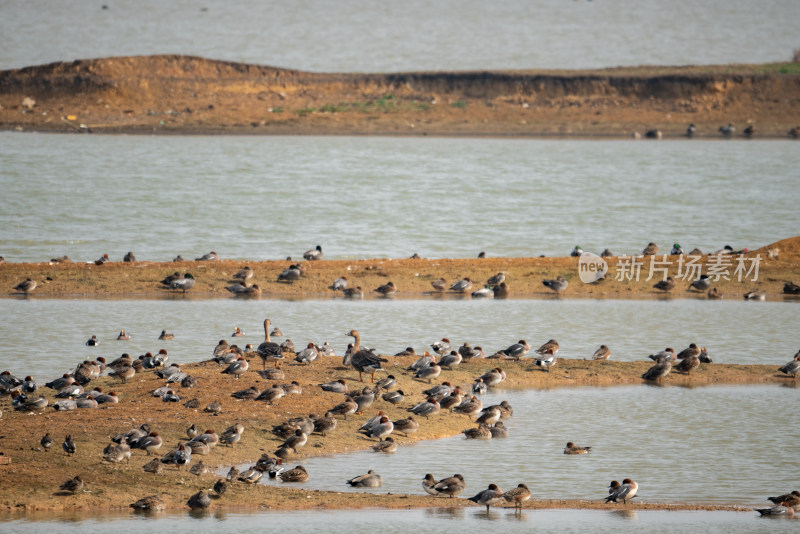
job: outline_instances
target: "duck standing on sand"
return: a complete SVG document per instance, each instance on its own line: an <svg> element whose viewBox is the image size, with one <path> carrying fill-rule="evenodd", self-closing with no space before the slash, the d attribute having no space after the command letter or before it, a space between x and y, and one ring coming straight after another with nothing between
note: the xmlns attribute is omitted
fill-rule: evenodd
<svg viewBox="0 0 800 534"><path fill-rule="evenodd" d="M638 484L630 478L625 478L620 486L615 491L605 498L605 502L619 502L621 499L624 505L625 504L636 496L638 489Z"/></svg>
<svg viewBox="0 0 800 534"><path fill-rule="evenodd" d="M169 288L176 290L181 290L185 294L187 290L192 289L195 285L195 281L194 277L190 273L186 273L182 278L176 279L171 282Z"/></svg>
<svg viewBox="0 0 800 534"><path fill-rule="evenodd" d="M562 293L568 286L568 281L564 277L559 275L554 279L550 280L546 279L542 281L543 285L549 288L557 293Z"/></svg>
<svg viewBox="0 0 800 534"><path fill-rule="evenodd" d="M378 287L374 291L379 293L383 296L391 296L397 293L397 289L395 285L391 280L389 282Z"/></svg>
<svg viewBox="0 0 800 534"><path fill-rule="evenodd" d="M794 359L778 369L783 373L791 376L795 378L800 374L800 351L795 355Z"/></svg>
<svg viewBox="0 0 800 534"><path fill-rule="evenodd" d="M608 360L611 355L610 349L606 345L602 345L594 352L592 359L595 360Z"/></svg>
<svg viewBox="0 0 800 534"><path fill-rule="evenodd" d="M447 287L447 283L445 279L443 278L439 278L439 279L431 281L432 286L435 291L440 292L444 291Z"/></svg>
<svg viewBox="0 0 800 534"><path fill-rule="evenodd" d="M186 504L193 510L200 510L208 508L210 506L211 502L210 496L203 491L199 491L190 497Z"/></svg>
<svg viewBox="0 0 800 534"><path fill-rule="evenodd" d="M530 499L532 494L526 485L521 482L517 487L506 492L503 496L506 501L514 504L516 509L521 509L522 503Z"/></svg>
<svg viewBox="0 0 800 534"><path fill-rule="evenodd" d="M488 514L491 505L499 504L503 500L504 492L495 484L490 484L487 489L480 492L474 496L469 498L470 501L480 504L485 505Z"/></svg>
<svg viewBox="0 0 800 534"><path fill-rule="evenodd" d="M292 265L286 269L279 274L277 280L279 282L285 282L292 283L300 279L301 275L301 271L297 265Z"/></svg>
<svg viewBox="0 0 800 534"><path fill-rule="evenodd" d="M455 282L450 286L450 290L456 292L460 293L464 293L470 291L473 285L469 277L467 277Z"/></svg>
<svg viewBox="0 0 800 534"><path fill-rule="evenodd" d="M82 490L84 486L84 483L80 476L76 476L73 478L69 479L60 485L59 489L62 491L67 491L74 494Z"/></svg>
<svg viewBox="0 0 800 534"><path fill-rule="evenodd" d="M451 477L448 477L438 482L433 488L437 493L448 495L452 498L464 491L465 485L464 477L460 474L456 474Z"/></svg>
<svg viewBox="0 0 800 534"><path fill-rule="evenodd" d="M662 280L656 283L653 287L666 293L670 291L675 288L676 283L672 277L667 277L667 280Z"/></svg>
<svg viewBox="0 0 800 534"><path fill-rule="evenodd" d="M686 290L694 290L704 292L710 288L711 284L711 280L708 275L703 274L699 278L692 282L691 286Z"/></svg>
<svg viewBox="0 0 800 534"><path fill-rule="evenodd" d="M664 360L657 363L649 369L642 375L642 379L652 381L659 382L671 372L672 368L672 362L669 360Z"/></svg>
<svg viewBox="0 0 800 534"><path fill-rule="evenodd" d="M218 254L214 251L212 251L208 253L201 256L202 257L195 258L195 261L217 261L219 258Z"/></svg>
<svg viewBox="0 0 800 534"><path fill-rule="evenodd" d="M328 288L334 291L337 291L346 289L348 284L347 278L343 276L336 279Z"/></svg>
<svg viewBox="0 0 800 534"><path fill-rule="evenodd" d="M31 293L37 286L37 282L31 279L32 278L27 278L25 281L21 282L14 287L14 290L22 293L27 294Z"/></svg>
<svg viewBox="0 0 800 534"><path fill-rule="evenodd" d="M246 281L254 277L254 272L248 265L243 268L235 273L231 278L235 280Z"/></svg>

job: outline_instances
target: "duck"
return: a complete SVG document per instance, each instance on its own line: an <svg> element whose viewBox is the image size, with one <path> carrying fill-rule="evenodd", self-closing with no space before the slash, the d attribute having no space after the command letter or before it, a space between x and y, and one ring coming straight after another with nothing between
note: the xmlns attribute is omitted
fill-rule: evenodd
<svg viewBox="0 0 800 534"><path fill-rule="evenodd" d="M794 358L794 359L781 367L778 370L783 373L791 376L795 378L800 374L800 351Z"/></svg>
<svg viewBox="0 0 800 534"><path fill-rule="evenodd" d="M48 431L40 440L40 445L42 446L45 451L49 452L53 445L53 441Z"/></svg>
<svg viewBox="0 0 800 534"><path fill-rule="evenodd" d="M699 357L701 350L696 343L691 343L688 348L681 351L676 355L675 359L682 360L691 357Z"/></svg>
<svg viewBox="0 0 800 534"><path fill-rule="evenodd" d="M96 335L92 335L86 342L85 345L88 346L95 346L99 345L99 341Z"/></svg>
<svg viewBox="0 0 800 534"><path fill-rule="evenodd" d="M569 455L573 455L586 454L591 451L592 447L580 446L576 446L573 442L569 441L566 445L563 451L564 454Z"/></svg>
<svg viewBox="0 0 800 534"><path fill-rule="evenodd" d="M504 282L503 282L493 288L494 299L503 299L508 297L509 293L509 289L508 285Z"/></svg>
<svg viewBox="0 0 800 534"><path fill-rule="evenodd" d="M144 497L129 505L132 508L137 511L146 512L156 512L163 511L167 504L157 495L150 496Z"/></svg>
<svg viewBox="0 0 800 534"><path fill-rule="evenodd" d="M482 401L473 395L469 398L464 400L457 406L452 409L452 411L458 413L466 415L469 417L477 416L481 411L483 407L482 405Z"/></svg>
<svg viewBox="0 0 800 534"><path fill-rule="evenodd" d="M110 261L110 260L108 253L104 254L99 258L93 262L94 264L99 266L104 264Z"/></svg>
<svg viewBox="0 0 800 534"><path fill-rule="evenodd" d="M716 287L712 287L708 292L707 294L707 298L713 300L720 299L722 298L722 294L720 290Z"/></svg>
<svg viewBox="0 0 800 534"><path fill-rule="evenodd" d="M265 371L267 361L274 362L276 369L279 362L284 360L283 350L279 344L271 341L269 331L270 319L266 318L263 323L264 325L265 341L258 346L256 350L263 363L263 368Z"/></svg>
<svg viewBox="0 0 800 534"><path fill-rule="evenodd" d="M173 333L169 333L165 331L167 330L162 330L160 336L159 334L158 340L173 340L175 336L174 335Z"/></svg>
<svg viewBox="0 0 800 534"><path fill-rule="evenodd" d="M362 287L358 286L354 288L346 288L342 290L344 297L352 299L359 298L363 298L363 292Z"/></svg>
<svg viewBox="0 0 800 534"><path fill-rule="evenodd" d="M324 416L317 419L314 423L314 431L319 432L321 435L326 436L328 432L329 432L335 429L338 423L334 416L331 412L326 412Z"/></svg>
<svg viewBox="0 0 800 534"><path fill-rule="evenodd" d="M493 439L501 439L508 438L509 434L508 435L508 430L504 425L503 421L497 421L491 428L490 426L490 431Z"/></svg>
<svg viewBox="0 0 800 534"><path fill-rule="evenodd" d="M794 295L800 295L800 286L790 281L785 283L783 290L783 294Z"/></svg>
<svg viewBox="0 0 800 534"><path fill-rule="evenodd" d="M662 280L656 283L653 287L666 293L670 291L675 288L676 283L672 277L667 277L667 280Z"/></svg>
<svg viewBox="0 0 800 534"><path fill-rule="evenodd" d="M594 353L592 357L593 360L608 360L611 355L610 349L605 345L601 345Z"/></svg>
<svg viewBox="0 0 800 534"><path fill-rule="evenodd" d="M143 465L142 469L146 472L154 474L160 474L163 469L163 464L160 459L154 457L154 459L144 465Z"/></svg>
<svg viewBox="0 0 800 534"><path fill-rule="evenodd" d="M762 301L766 299L766 294L763 290L759 289L755 289L744 294L744 300L755 300Z"/></svg>
<svg viewBox="0 0 800 534"><path fill-rule="evenodd" d="M572 250L570 253L570 257L580 257L583 253L584 252L581 246L580 245L576 245Z"/></svg>
<svg viewBox="0 0 800 534"><path fill-rule="evenodd" d="M426 420L431 415L439 412L441 408L438 402L435 398L428 396L426 400L417 404L409 410L416 415L421 415L426 417Z"/></svg>
<svg viewBox="0 0 800 534"><path fill-rule="evenodd" d="M555 355L550 355L543 358L537 358L535 361L535 365L541 368L546 372L550 372L550 368L554 366L557 362L557 359Z"/></svg>
<svg viewBox="0 0 800 534"><path fill-rule="evenodd" d="M317 385L324 391L338 393L348 393L348 387L344 379L337 379L339 380Z"/></svg>
<svg viewBox="0 0 800 534"><path fill-rule="evenodd" d="M334 291L338 291L343 290L347 288L348 282L346 277L343 276L336 279L328 288Z"/></svg>
<svg viewBox="0 0 800 534"><path fill-rule="evenodd" d="M499 351L507 357L516 360L514 361L519 361L520 358L529 352L531 347L525 339L520 339L518 342L511 345L507 348Z"/></svg>
<svg viewBox="0 0 800 534"><path fill-rule="evenodd" d="M680 372L684 373L688 375L695 369L700 366L700 362L699 358L700 352L698 348L697 354L692 353L692 354L682 359L678 364L674 366L674 370Z"/></svg>
<svg viewBox="0 0 800 534"><path fill-rule="evenodd" d="M153 431L146 436L137 441L135 446L140 449L146 451L147 455L150 455L161 447L163 443L163 439L157 432Z"/></svg>
<svg viewBox="0 0 800 534"><path fill-rule="evenodd" d="M223 443L227 446L232 446L239 442L241 439L244 429L242 425L238 424L239 425L233 425L224 431L220 437L220 443Z"/></svg>
<svg viewBox="0 0 800 534"><path fill-rule="evenodd" d="M346 397L345 401L335 406L328 411L333 415L343 415L345 420L347 419L347 415L354 414L359 409L358 404L354 400L349 397Z"/></svg>
<svg viewBox="0 0 800 534"><path fill-rule="evenodd" d="M485 505L487 513L489 512L490 506L498 504L503 500L504 492L495 484L489 484L488 488L467 499L478 504Z"/></svg>
<svg viewBox="0 0 800 534"><path fill-rule="evenodd" d="M431 348L438 354L443 355L451 350L450 340L447 338L442 338L442 339L431 344Z"/></svg>
<svg viewBox="0 0 800 534"><path fill-rule="evenodd" d="M246 266L232 275L232 279L242 281L246 281L254 277L254 272L250 266Z"/></svg>
<svg viewBox="0 0 800 534"><path fill-rule="evenodd" d="M438 279L431 281L431 285L435 291L439 292L443 292L448 286L448 285L447 281L443 278L438 278Z"/></svg>
<svg viewBox="0 0 800 534"><path fill-rule="evenodd" d="M692 123L687 127L686 131L686 135L688 138L692 138L695 136L696 132L696 126Z"/></svg>
<svg viewBox="0 0 800 534"><path fill-rule="evenodd" d="M304 482L308 480L309 476L306 470L302 465L299 465L294 468L290 470L285 471L278 475L280 479L284 482Z"/></svg>
<svg viewBox="0 0 800 534"><path fill-rule="evenodd" d="M302 273L300 269L297 265L291 265L283 271L278 275L277 281L280 282L292 283L300 279Z"/></svg>
<svg viewBox="0 0 800 534"><path fill-rule="evenodd" d="M284 397L286 394L285 390L277 384L273 384L273 386L265 390L257 396L256 396L254 400L259 401L264 401L271 405L277 400Z"/></svg>
<svg viewBox="0 0 800 534"><path fill-rule="evenodd" d="M400 403L404 400L404 391L397 389L399 390L385 392L381 396L382 400L390 403L396 405Z"/></svg>
<svg viewBox="0 0 800 534"><path fill-rule="evenodd" d="M718 131L725 137L729 138L733 136L734 135L736 130L735 126L731 123L730 122L727 126L723 126L719 127Z"/></svg>
<svg viewBox="0 0 800 534"><path fill-rule="evenodd" d="M112 443L103 448L103 460L112 463L121 463L124 459L128 465L132 454L131 451L131 446L124 442L118 443Z"/></svg>
<svg viewBox="0 0 800 534"><path fill-rule="evenodd" d="M684 255L684 251L680 245L681 244L675 243L672 248L670 252L670 255Z"/></svg>
<svg viewBox="0 0 800 534"><path fill-rule="evenodd" d="M606 498L605 499L606 502L619 502L621 499L624 505L629 500L635 497L638 490L638 484L630 478L625 478L620 486Z"/></svg>
<svg viewBox="0 0 800 534"><path fill-rule="evenodd" d="M470 291L473 285L471 279L467 277L453 283L450 287L450 290L454 292L463 293Z"/></svg>
<svg viewBox="0 0 800 534"><path fill-rule="evenodd" d="M382 441L394 431L394 423L385 416L382 416L379 421L375 424L366 432L366 436L372 438L376 438L380 441Z"/></svg>
<svg viewBox="0 0 800 534"><path fill-rule="evenodd" d="M251 286L247 286L245 281L240 281L236 283L225 287L227 291L237 296L244 296L249 295L260 294L260 289L258 285L254 284Z"/></svg>
<svg viewBox="0 0 800 534"><path fill-rule="evenodd" d="M366 474L357 476L346 481L346 483L353 487L366 487L370 488L379 487L382 485L382 477L371 469Z"/></svg>
<svg viewBox="0 0 800 534"><path fill-rule="evenodd" d="M451 477L448 477L439 481L433 488L438 494L443 494L448 495L452 498L464 491L465 485L464 477L460 474L456 474Z"/></svg>
<svg viewBox="0 0 800 534"><path fill-rule="evenodd" d="M505 380L506 376L505 372L501 368L497 367L488 371L478 378L488 387L492 387L496 385Z"/></svg>
<svg viewBox="0 0 800 534"><path fill-rule="evenodd" d="M466 439L484 440L488 440L492 438L491 430L487 424L481 423L478 427L466 429L462 431Z"/></svg>
<svg viewBox="0 0 800 534"><path fill-rule="evenodd" d="M508 502L514 504L515 508L521 509L522 503L530 499L532 494L528 488L524 483L520 483L517 487L510 490L503 494L503 498Z"/></svg>
<svg viewBox="0 0 800 534"><path fill-rule="evenodd" d="M711 280L708 275L703 274L698 278L691 283L687 291L692 290L704 292L710 288L711 284Z"/></svg>
<svg viewBox="0 0 800 534"><path fill-rule="evenodd" d="M31 293L37 286L37 282L30 278L26 278L26 279L18 284L13 288L14 290L22 293L27 294Z"/></svg>
<svg viewBox="0 0 800 534"><path fill-rule="evenodd" d="M657 245L653 242L651 242L643 249L642 254L643 256L656 255L659 249Z"/></svg>
<svg viewBox="0 0 800 534"><path fill-rule="evenodd" d="M600 255L603 258L609 257L613 257L615 255L609 250L611 249L607 248L602 251Z"/></svg>
<svg viewBox="0 0 800 534"><path fill-rule="evenodd" d="M307 443L308 437L306 433L304 433L302 429L297 429L294 434L285 439L281 447L288 449L292 449L296 454L298 448L303 447Z"/></svg>
<svg viewBox="0 0 800 534"><path fill-rule="evenodd" d="M549 280L547 279L543 280L542 284L557 293L562 293L568 286L568 281L564 277L559 275L554 279Z"/></svg>
<svg viewBox="0 0 800 534"><path fill-rule="evenodd" d="M126 333L124 329L122 329L118 335L116 339L119 340L130 340L131 338L131 336L130 335Z"/></svg>
<svg viewBox="0 0 800 534"><path fill-rule="evenodd" d="M172 282L173 281L181 278L183 276L178 272L177 271L172 274L168 275L160 281L160 285L161 284L169 288Z"/></svg>
<svg viewBox="0 0 800 534"><path fill-rule="evenodd" d="M455 366L461 365L463 358L461 354L454 350L451 350L450 353L443 356L438 363L439 367L447 367L450 371Z"/></svg>
<svg viewBox="0 0 800 534"><path fill-rule="evenodd" d="M201 490L190 497L186 504L193 510L199 510L206 509L210 506L211 502L210 496Z"/></svg>
<svg viewBox="0 0 800 534"><path fill-rule="evenodd" d="M176 465L179 471L181 466L188 466L191 461L192 449L186 447L183 443L179 443L177 451L173 454L172 458L172 462Z"/></svg>
<svg viewBox="0 0 800 534"><path fill-rule="evenodd" d="M486 298L494 296L494 291L491 286L485 286L485 287L472 292L471 295L472 298Z"/></svg>
<svg viewBox="0 0 800 534"><path fill-rule="evenodd" d="M496 286L500 284L506 280L506 272L501 271L486 280L486 286L492 287Z"/></svg>
<svg viewBox="0 0 800 534"><path fill-rule="evenodd" d="M201 256L202 257L195 258L195 261L217 261L219 258L218 254L214 251L212 251L208 253Z"/></svg>
<svg viewBox="0 0 800 534"><path fill-rule="evenodd" d="M375 452L379 452L389 454L396 452L398 446L392 437L387 437L384 441L378 442L370 448Z"/></svg>
<svg viewBox="0 0 800 534"><path fill-rule="evenodd" d="M491 426L495 423L500 420L501 416L500 410L498 406L488 406L490 407L483 408L475 422L479 424L483 423L487 425L487 426Z"/></svg>
<svg viewBox="0 0 800 534"><path fill-rule="evenodd" d="M440 365L434 362L427 366L424 366L417 369L414 378L421 380L426 380L429 385L432 381L432 379L440 375L442 370Z"/></svg>
<svg viewBox="0 0 800 534"><path fill-rule="evenodd" d="M307 251L303 254L303 258L308 261L314 261L321 260L323 256L322 248L319 244L315 248Z"/></svg>
<svg viewBox="0 0 800 534"><path fill-rule="evenodd" d="M759 512L760 516L781 517L785 517L790 518L794 517L795 513L794 508L787 503L785 501L770 508L760 509L755 510Z"/></svg>
<svg viewBox="0 0 800 534"><path fill-rule="evenodd" d="M397 293L397 289L395 285L391 280L389 282L378 287L374 291L379 293L383 296L391 296Z"/></svg>
<svg viewBox="0 0 800 534"><path fill-rule="evenodd" d="M68 456L72 456L76 451L76 445L72 438L71 434L66 436L64 441L62 443L62 448Z"/></svg>
<svg viewBox="0 0 800 534"><path fill-rule="evenodd" d="M664 360L655 364L642 375L643 380L659 382L671 372L672 368L672 362L669 360Z"/></svg>
<svg viewBox="0 0 800 534"><path fill-rule="evenodd" d="M560 346L556 339L550 339L550 340L538 348L535 352L541 355L555 355L559 350Z"/></svg>
<svg viewBox="0 0 800 534"><path fill-rule="evenodd" d="M433 488L439 483L433 476L433 475L429 473L425 475L422 481L422 487L425 492L431 495L437 496L440 493Z"/></svg>
<svg viewBox="0 0 800 534"><path fill-rule="evenodd" d="M131 378L136 375L136 370L132 366L128 365L121 365L116 367L111 371L108 374L109 377L119 378L123 384L127 383L127 380Z"/></svg>
<svg viewBox="0 0 800 534"><path fill-rule="evenodd" d="M663 135L661 130L657 129L650 129L652 130L647 130L645 133L645 138L652 139L661 139Z"/></svg>
<svg viewBox="0 0 800 534"><path fill-rule="evenodd" d="M181 290L185 294L187 290L192 289L195 285L196 282L192 274L186 273L183 277L172 281L169 287L175 290Z"/></svg>
<svg viewBox="0 0 800 534"><path fill-rule="evenodd" d="M401 419L393 422L393 426L395 431L402 432L406 438L409 434L417 432L420 426L418 420L417 422L412 415L407 418Z"/></svg>
<svg viewBox="0 0 800 534"><path fill-rule="evenodd" d="M780 504L785 502L787 506L791 506L794 507L800 505L800 491L795 490L789 493L774 497L768 497L768 500L776 504Z"/></svg>
<svg viewBox="0 0 800 534"><path fill-rule="evenodd" d="M359 372L359 380L363 383L363 373L367 372L371 373L372 383L374 383L374 375L376 371L382 368L381 363L389 361L385 358L382 358L369 351L360 348L361 340L360 335L357 330L353 329L345 335L354 338L353 354L350 363L353 368Z"/></svg>
<svg viewBox="0 0 800 534"><path fill-rule="evenodd" d="M319 352L313 342L309 342L306 348L296 354L295 361L301 363L309 364L314 361L319 357Z"/></svg>
<svg viewBox="0 0 800 534"><path fill-rule="evenodd" d="M67 480L60 485L59 490L69 492L73 494L73 495L82 490L84 486L84 483L80 476L76 476Z"/></svg>

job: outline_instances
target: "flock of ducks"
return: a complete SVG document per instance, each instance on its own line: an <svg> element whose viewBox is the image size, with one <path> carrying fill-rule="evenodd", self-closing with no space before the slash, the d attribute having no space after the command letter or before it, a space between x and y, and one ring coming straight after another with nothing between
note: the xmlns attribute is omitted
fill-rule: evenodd
<svg viewBox="0 0 800 534"><path fill-rule="evenodd" d="M736 135L737 129L731 122L726 125L721 126L717 129L717 133L724 138L732 138ZM755 125L749 121L747 125L742 131L742 137L749 139L755 137L756 133ZM663 135L662 131L658 129L650 129L645 132L644 137L648 139L662 139ZM693 138L698 135L697 127L693 122L687 126L685 133L685 137L689 138ZM790 129L786 134L791 138L800 138L800 125ZM640 138L641 134L637 132L634 135L635 138Z"/></svg>
<svg viewBox="0 0 800 534"><path fill-rule="evenodd" d="M273 455L264 454L255 465L240 473L234 466L225 479L218 479L214 489L220 497L231 482L256 483L266 474L287 483L308 481L309 474L302 464L286 471L282 462L306 445L314 432L324 437L337 427L337 417L363 413L379 399L395 406L406 399L394 374L375 382L375 374L389 360L362 346L359 331L352 330L345 335L354 338L341 363L357 372L363 384L366 374L371 374L371 385L351 390L344 378L318 385L322 391L345 396L343 401L330 407L324 415L292 418L272 429L283 441ZM423 390L424 399L410 404L408 417L392 421L381 409L358 429L365 437L375 441L372 450L392 454L398 447L392 436L396 431L406 435L418 431L422 422L413 416L428 418L441 412L465 416L477 425L462 432L466 439L494 439L508 437L508 430L502 423L513 415L513 409L506 401L485 408L478 396L506 379L506 373L498 366L476 378L471 388L454 386L448 380ZM162 348L156 355L148 353L135 360L126 354L108 364L103 357L80 363L75 370L45 384L60 399L51 405L56 411L95 408L102 402L121 402L115 392L106 394L96 387L87 392L84 387L104 372L124 383L138 373L151 372L167 382L150 393L164 402L181 401L172 388L179 383L190 389L196 383L175 363L169 364L168 352ZM209 472L201 460L194 463L194 457L209 455L217 444L233 446L242 439L245 427L237 422L219 435L211 428L201 432L193 424L186 430L186 440L179 440L163 457L157 457L143 466L145 472L158 473L166 466L189 470L198 476ZM253 350L244 351L222 340L213 350L211 360L225 367L219 372L238 378L250 371L248 359L262 359L261 377L280 381L285 375L277 365L292 354L270 339L270 319L264 319L265 341ZM456 349L447 337L429 345L433 352L427 351L407 369L415 380L430 383L447 369L487 356L481 347L472 347L467 343ZM146 423L114 436L103 451L103 460L112 463L129 462L135 450L141 450L148 456L158 454L166 440ZM646 380L660 381L674 369L689 374L703 362L711 363L706 349L693 343L679 353L669 348L649 356L656 364L641 377ZM0 374L0 394L11 394L13 409L24 412L41 411L50 405L44 396L35 397L38 387L30 375L21 381L7 370ZM505 493L494 483L469 499L488 508L505 501L519 508L532 495L525 483ZM276 384L262 392L253 387L231 393L231 397L244 401L265 401L270 405L286 395L303 393L300 384L295 381L288 384ZM428 473L421 482L426 493L454 498L466 489L464 476L457 474L438 481ZM621 483L612 481L605 501L626 503L637 495L638 483L627 478ZM557 363L558 341L551 339L535 350L534 364L547 372ZM532 346L523 339L487 357L518 362L530 352ZM800 497L795 493L776 497L776 507L758 511L764 515L791 515ZM353 487L376 488L382 485L382 476L371 470L345 481ZM130 505L136 509L160 509L165 505L158 496L150 496ZM59 490L73 494L83 491L84 481L77 475L63 483ZM212 500L206 492L197 492L186 504L192 508L207 508ZM800 372L800 354L799 350L793 359L778 370L795 378ZM593 447L576 445L570 440L562 452L568 455L587 455ZM79 446L70 434L61 442L64 453L69 456L78 454ZM609 348L603 344L591 358L606 361L611 355ZM54 443L48 432L40 441L43 450L49 451ZM217 413L221 408L216 401L205 408L206 412ZM397 355L417 354L410 347ZM99 343L96 336L91 336L92 346ZM118 339L130 336L123 329ZM325 353L309 343L320 355ZM267 362L276 366L267 370ZM310 365L311 360L297 363Z"/></svg>

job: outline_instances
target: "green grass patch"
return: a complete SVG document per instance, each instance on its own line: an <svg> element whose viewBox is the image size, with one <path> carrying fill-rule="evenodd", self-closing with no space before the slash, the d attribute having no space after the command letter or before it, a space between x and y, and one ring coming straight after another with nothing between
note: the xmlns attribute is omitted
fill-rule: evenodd
<svg viewBox="0 0 800 534"><path fill-rule="evenodd" d="M465 109L467 106L467 102L463 100L459 100L450 104L451 106L456 108Z"/></svg>
<svg viewBox="0 0 800 534"><path fill-rule="evenodd" d="M763 67L764 71L769 73L790 74L800 74L800 63L773 63L769 64L764 64Z"/></svg>

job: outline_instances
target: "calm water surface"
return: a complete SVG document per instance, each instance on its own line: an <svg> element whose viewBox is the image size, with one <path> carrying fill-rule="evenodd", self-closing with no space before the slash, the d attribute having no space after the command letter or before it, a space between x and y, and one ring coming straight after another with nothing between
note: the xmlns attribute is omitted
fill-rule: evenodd
<svg viewBox="0 0 800 534"><path fill-rule="evenodd" d="M454 531L469 533L482 533L490 529L500 529L504 532L544 532L575 533L592 532L613 534L644 531L656 533L690 532L765 533L796 532L797 520L778 520L760 519L755 512L598 511L592 510L545 510L515 514L510 510L493 510L488 514L477 509L432 509L424 510L307 511L251 513L214 513L198 515L183 514L163 515L156 520L134 515L93 518L72 515L5 521L3 531L12 534L26 534L36 529L56 528L59 532L89 534L105 533L111 530L119 534L139 534L143 529L158 528L168 532L202 529L223 533L232 532L243 533L293 530L299 528L304 532L337 532L346 531L355 534L380 532L384 533L404 533L422 528L428 531Z"/></svg>
<svg viewBox="0 0 800 534"><path fill-rule="evenodd" d="M639 1L633 6L624 0L579 1L545 0L536 2L456 0L390 2L367 0L341 0L333 8L324 0L305 0L294 2L243 0L235 2L178 0L166 3L154 0L105 2L110 8L102 11L100 2L4 0L0 2L0 70L62 60L111 56L177 53L316 71L379 71L609 67L617 65L662 65L751 63L790 60L792 50L798 46L796 21L800 19L800 4L793 0L709 0Z"/></svg>
<svg viewBox="0 0 800 534"><path fill-rule="evenodd" d="M602 343L610 346L614 359L622 361L640 360L670 345L679 351L693 341L707 347L715 363L753 363L783 365L794 355L800 342L796 329L797 305L785 302L761 302L689 300L509 300L494 301L382 300L349 301L344 299L287 301L222 299L204 300L54 300L33 298L3 300L0 327L0 369L8 369L19 375L33 374L37 379L52 378L72 369L80 360L102 356L114 358L125 352L136 355L166 347L174 361L185 363L208 359L219 339L228 338L237 325L248 335L235 341L241 345L263 342L263 318L268 317L298 346L329 341L341 356L351 339L344 334L355 327L362 335L363 343L385 354L395 354L409 345L420 351L445 336L459 345L465 341L493 352L524 338L536 347L554 337L561 343L560 357L589 358ZM175 340L162 342L156 339L163 328L176 334ZM132 341L116 341L116 334L123 328L132 335ZM85 340L96 334L102 343L96 347L85 347Z"/></svg>
<svg viewBox="0 0 800 534"><path fill-rule="evenodd" d="M698 247L707 252L729 245L754 248L797 234L800 220L796 209L800 196L796 181L800 152L792 141L708 142L670 141L665 142L492 139L321 137L207 137L81 136L0 133L0 253L9 261L43 261L66 254L74 261L92 261L107 252L115 262L130 250L141 260L169 261L179 253L189 260L214 249L224 258L263 260L298 256L320 243L328 258L407 257L416 252L425 257L475 257L481 250L492 256L565 256L576 244L598 253L608 246L615 254L638 253L652 240L667 250L676 240L687 250Z"/></svg>

